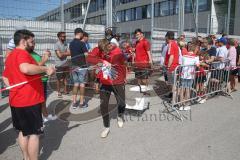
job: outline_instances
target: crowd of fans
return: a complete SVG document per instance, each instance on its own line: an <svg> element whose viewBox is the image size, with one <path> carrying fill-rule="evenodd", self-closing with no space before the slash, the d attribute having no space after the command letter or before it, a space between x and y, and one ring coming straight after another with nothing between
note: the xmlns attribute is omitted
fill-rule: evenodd
<svg viewBox="0 0 240 160"><path fill-rule="evenodd" d="M153 61L150 51L150 42L145 38L141 29L136 29L135 32L136 41L132 42L128 40L124 41L120 41L120 34L113 34L112 30L107 29L105 33L105 38L99 41L97 46L91 47L88 42L89 35L80 28L76 28L74 32L74 38L68 45L66 42L66 32L59 32L57 35L58 40L55 45L53 54L47 49L41 56L34 51L35 46L34 35L31 31L24 29L16 31L8 46L7 58L5 64L5 69L3 73L3 79L6 86L10 86L17 85L10 90L9 100L11 108L12 118L15 129L19 131L19 143L23 153L24 159L37 159L39 142L39 135L43 133L43 123L57 118L54 115L48 114L46 106L48 76L55 74L57 79L57 97L61 98L63 94L68 95L70 91L68 80L70 76L73 82L72 91L72 103L71 107L75 110L88 107L88 105L84 97L85 93L86 84L92 86L100 97L100 108L103 120L104 129L101 133L102 138L106 138L110 131L110 120L108 107L111 91L116 96L118 112L117 122L119 127L123 127L124 122L125 102L125 92L126 76L129 71L135 71L135 77L138 81L139 91L145 95L147 94L146 89L149 84L149 77L152 71ZM166 41L163 45L161 54L162 60L162 68L165 80L169 86L171 91L166 97L170 97L174 101L180 98L181 103L179 110L190 110L188 99L192 96L191 88L195 88L201 102L206 100L206 94L211 87L206 87L206 83L209 79L208 73L215 84L223 79L219 79L221 69L225 68L228 62L230 69L229 80L225 83L229 83L228 92L232 92L237 90L237 75L240 82L240 71L238 67L240 64L240 47L238 41L225 35L217 39L213 34L206 37L194 37L188 41L183 33L178 39L175 39L174 32L168 31L165 37ZM55 61L54 68L48 61L50 56L54 57ZM181 86L176 86L176 74L179 74L178 79ZM23 82L27 82L22 85L18 85Z"/></svg>

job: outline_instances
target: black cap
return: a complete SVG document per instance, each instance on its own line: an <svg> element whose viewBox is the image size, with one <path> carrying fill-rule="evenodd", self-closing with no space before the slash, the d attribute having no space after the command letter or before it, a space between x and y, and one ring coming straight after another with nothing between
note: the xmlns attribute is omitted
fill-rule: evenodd
<svg viewBox="0 0 240 160"><path fill-rule="evenodd" d="M83 33L85 32L81 29L83 28L76 28L74 32L76 36L77 33Z"/></svg>

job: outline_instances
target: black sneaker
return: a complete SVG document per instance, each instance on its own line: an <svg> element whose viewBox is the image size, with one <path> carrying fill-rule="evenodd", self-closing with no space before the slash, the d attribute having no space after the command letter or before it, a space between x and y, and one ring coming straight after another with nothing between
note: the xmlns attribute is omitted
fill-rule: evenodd
<svg viewBox="0 0 240 160"><path fill-rule="evenodd" d="M83 104L79 104L79 108L87 108L88 107L87 103L84 102Z"/></svg>
<svg viewBox="0 0 240 160"><path fill-rule="evenodd" d="M77 109L78 107L78 103L76 102L77 103L72 103L72 106L70 106L74 109Z"/></svg>

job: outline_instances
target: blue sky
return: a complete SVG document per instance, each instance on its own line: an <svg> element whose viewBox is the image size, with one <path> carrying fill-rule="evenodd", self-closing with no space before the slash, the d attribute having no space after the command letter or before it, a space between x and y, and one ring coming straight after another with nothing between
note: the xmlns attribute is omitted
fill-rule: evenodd
<svg viewBox="0 0 240 160"><path fill-rule="evenodd" d="M15 18L32 19L37 16L38 16L50 10L58 7L59 5L60 7L60 0L0 0L0 18ZM64 0L65 3L71 0Z"/></svg>

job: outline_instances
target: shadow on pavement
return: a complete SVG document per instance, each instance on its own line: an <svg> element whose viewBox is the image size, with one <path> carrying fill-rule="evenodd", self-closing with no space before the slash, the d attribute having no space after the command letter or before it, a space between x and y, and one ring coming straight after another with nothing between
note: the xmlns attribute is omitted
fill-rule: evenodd
<svg viewBox="0 0 240 160"><path fill-rule="evenodd" d="M15 145L16 143L17 134L14 128L12 128L5 130L12 122L12 121L11 117L7 119L0 124L0 143L1 141L0 148L0 154L2 154L7 149L11 146Z"/></svg>

